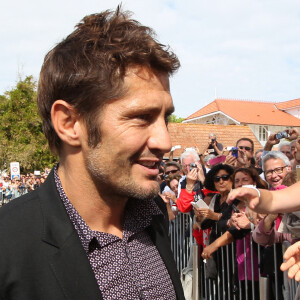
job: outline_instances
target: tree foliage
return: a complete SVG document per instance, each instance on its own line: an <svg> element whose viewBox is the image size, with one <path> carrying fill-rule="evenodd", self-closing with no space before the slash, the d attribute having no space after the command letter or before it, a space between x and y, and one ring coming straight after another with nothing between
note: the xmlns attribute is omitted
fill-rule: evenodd
<svg viewBox="0 0 300 300"><path fill-rule="evenodd" d="M0 169L4 169L5 167L9 167L9 163L17 160L20 164L21 171L26 172L31 172L34 170L43 170L45 166L52 166L58 158L51 154L46 139L43 134L42 129L42 122L39 116L36 101L36 83L32 76L27 76L24 80L20 79L17 83L15 87L0 96L0 136L1 140L0 149Z"/></svg>
<svg viewBox="0 0 300 300"><path fill-rule="evenodd" d="M172 123L181 123L184 119L185 118L178 117L174 114L171 114L168 119L169 122Z"/></svg>

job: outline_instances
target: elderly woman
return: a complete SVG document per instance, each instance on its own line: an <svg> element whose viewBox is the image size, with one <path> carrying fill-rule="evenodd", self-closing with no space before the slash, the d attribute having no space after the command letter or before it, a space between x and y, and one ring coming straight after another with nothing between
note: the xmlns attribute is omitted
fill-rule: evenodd
<svg viewBox="0 0 300 300"><path fill-rule="evenodd" d="M199 209L195 208L194 210L197 217L202 219L201 225L201 229L205 230L206 229L211 228L211 232L209 238L209 244L213 243L222 233L222 230L218 226L223 213L228 206L226 202L227 197L232 188L232 175L234 171L232 167L228 165L224 164L219 164L214 166L207 174L204 184L208 190L219 192L211 199L208 209ZM212 255L212 259L207 260L206 269L206 274L207 278L216 279L219 274L221 280L225 282L229 279L222 277L222 262L218 260L217 251ZM224 266L226 270L226 262L224 262ZM227 229L225 221L225 231ZM218 293L222 291L217 291Z"/></svg>
<svg viewBox="0 0 300 300"><path fill-rule="evenodd" d="M228 165L224 164L218 164L213 167L207 174L204 184L206 189L219 192L213 197L211 201L208 209L194 209L196 215L201 218L205 218L204 219L201 224L201 229L206 229L211 227L215 227L216 222L217 222L222 218L222 214L225 209L228 205L226 202L227 197L232 188L232 175L234 171L232 167ZM216 238L216 233L214 229L210 236L210 240Z"/></svg>

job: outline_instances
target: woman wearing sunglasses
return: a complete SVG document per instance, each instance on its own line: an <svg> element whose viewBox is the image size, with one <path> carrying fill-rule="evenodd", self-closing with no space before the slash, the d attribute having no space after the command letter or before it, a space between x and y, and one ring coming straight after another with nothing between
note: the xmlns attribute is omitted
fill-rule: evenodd
<svg viewBox="0 0 300 300"><path fill-rule="evenodd" d="M196 215L198 219L202 219L201 229L206 229L211 228L211 232L209 238L209 243L213 243L222 233L217 229L217 225L222 217L222 214L228 205L226 202L227 197L232 188L232 175L234 171L232 167L228 165L224 164L219 164L214 166L207 174L204 184L205 188L209 190L218 192L212 199L209 205L209 209L194 209ZM206 272L207 278L216 279L219 272L220 279L226 282L227 278L222 278L222 266L220 261L217 262L217 252L212 255L212 259L208 259L206 266Z"/></svg>

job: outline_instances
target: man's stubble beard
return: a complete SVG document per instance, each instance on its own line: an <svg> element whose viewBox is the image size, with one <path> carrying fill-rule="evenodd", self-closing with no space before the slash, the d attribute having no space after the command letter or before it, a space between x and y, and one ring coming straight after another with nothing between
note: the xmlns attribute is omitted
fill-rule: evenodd
<svg viewBox="0 0 300 300"><path fill-rule="evenodd" d="M96 147L90 150L85 161L85 164L89 174L100 194L104 193L107 195L111 194L111 197L105 197L104 200L110 203L113 203L121 198L132 198L142 200L146 200L154 198L159 193L159 185L157 179L155 186L146 189L139 185L134 179L130 171L132 167L132 162L128 162L128 166L119 158L114 161L114 167L112 168L110 163L108 163L109 159L98 158L101 153L100 142Z"/></svg>

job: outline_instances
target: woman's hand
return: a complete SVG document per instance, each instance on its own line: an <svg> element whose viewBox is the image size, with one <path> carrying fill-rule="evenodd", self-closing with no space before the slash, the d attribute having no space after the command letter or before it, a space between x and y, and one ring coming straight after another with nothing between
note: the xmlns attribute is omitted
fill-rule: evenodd
<svg viewBox="0 0 300 300"><path fill-rule="evenodd" d="M214 254L215 250L216 252L218 248L216 247L215 247L214 243L211 244L205 247L203 251L201 256L202 256L203 259L210 259L213 252Z"/></svg>
<svg viewBox="0 0 300 300"><path fill-rule="evenodd" d="M251 228L250 221L247 217L245 213L241 212L243 213L234 213L231 218L233 226L235 226L238 230L243 229L247 229Z"/></svg>
<svg viewBox="0 0 300 300"><path fill-rule="evenodd" d="M170 192L166 192L160 195L162 199L163 199L166 204L169 204L171 199L176 205L177 200L176 195Z"/></svg>
<svg viewBox="0 0 300 300"><path fill-rule="evenodd" d="M248 207L246 207L245 213L247 217L255 226L258 225L259 221L263 218L264 218L265 215L261 214L258 213L252 210Z"/></svg>
<svg viewBox="0 0 300 300"><path fill-rule="evenodd" d="M201 208L197 209L196 207L194 210L196 215L203 218L207 218L209 219L218 221L220 219L220 215L219 213L215 213L215 212L209 209Z"/></svg>

